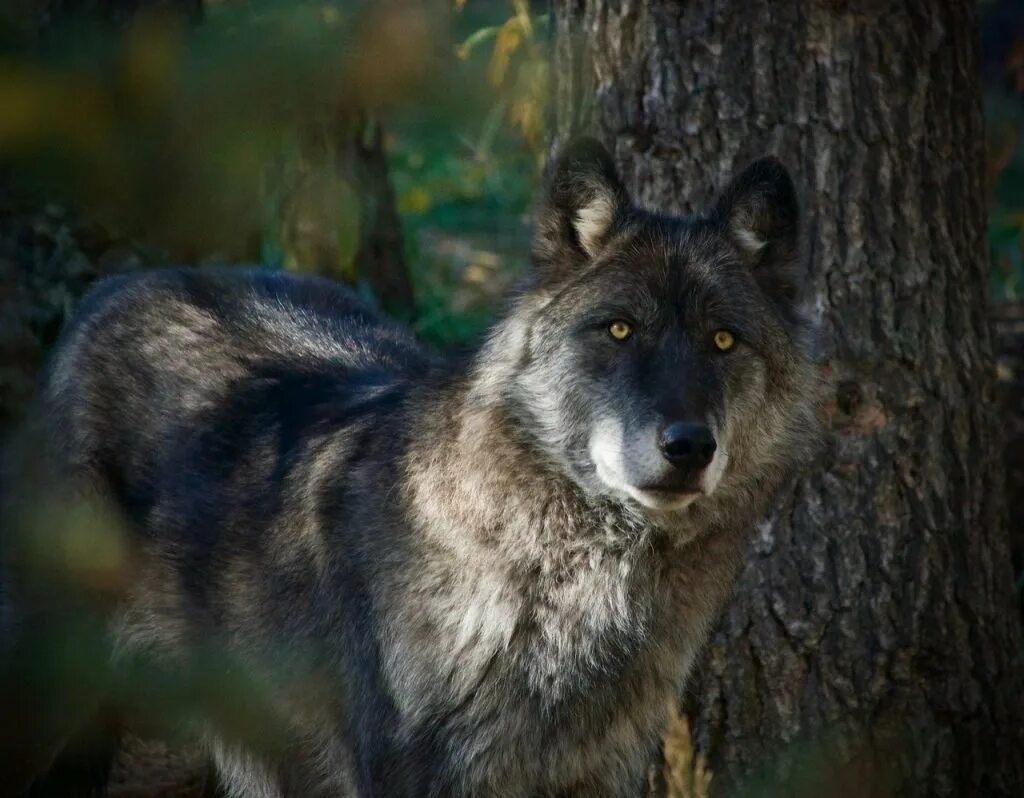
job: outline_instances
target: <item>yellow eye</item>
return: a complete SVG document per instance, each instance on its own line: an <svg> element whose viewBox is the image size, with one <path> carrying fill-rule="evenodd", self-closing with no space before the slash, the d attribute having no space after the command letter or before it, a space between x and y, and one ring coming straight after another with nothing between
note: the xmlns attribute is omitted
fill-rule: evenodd
<svg viewBox="0 0 1024 798"><path fill-rule="evenodd" d="M609 332L612 337L619 341L623 341L629 338L633 333L631 325L624 321L620 320L615 320L609 326Z"/></svg>
<svg viewBox="0 0 1024 798"><path fill-rule="evenodd" d="M725 352L731 350L735 344L735 339L732 333L726 330L719 330L715 332L713 339L714 343L718 350Z"/></svg>

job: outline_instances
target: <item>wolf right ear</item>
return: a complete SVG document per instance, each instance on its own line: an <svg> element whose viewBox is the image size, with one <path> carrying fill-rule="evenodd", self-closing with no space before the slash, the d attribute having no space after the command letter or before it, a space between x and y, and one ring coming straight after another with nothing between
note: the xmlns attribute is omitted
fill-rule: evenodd
<svg viewBox="0 0 1024 798"><path fill-rule="evenodd" d="M573 141L561 152L550 174L546 196L539 209L532 248L534 265L543 281L552 280L570 273L597 257L630 206L628 196L616 171L612 157L600 142L590 138L581 138Z"/></svg>

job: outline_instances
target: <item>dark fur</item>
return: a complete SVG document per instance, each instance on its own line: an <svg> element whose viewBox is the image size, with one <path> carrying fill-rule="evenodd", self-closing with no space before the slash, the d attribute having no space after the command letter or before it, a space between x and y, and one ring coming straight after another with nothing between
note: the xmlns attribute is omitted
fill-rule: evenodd
<svg viewBox="0 0 1024 798"><path fill-rule="evenodd" d="M211 719L197 719L228 787L238 795L635 795L666 718L737 572L747 528L756 521L813 440L814 369L800 307L796 198L783 167L763 160L739 177L707 216L681 220L634 209L601 145L585 142L568 151L554 171L534 242L535 275L465 369L431 356L409 336L330 282L257 271L162 271L103 282L85 300L53 360L46 387L52 433L73 476L117 502L139 534L141 555L130 598L114 620L119 655L185 664L210 649L227 652L271 695L280 721L271 746L236 741ZM716 476L667 470L652 447L652 432L673 419L697 419L714 427L722 459ZM735 332L740 344L727 354L711 350L708 337L721 327ZM705 491L663 504L642 491L653 481L657 489ZM627 317L636 333L625 343L608 337L608 322Z"/></svg>

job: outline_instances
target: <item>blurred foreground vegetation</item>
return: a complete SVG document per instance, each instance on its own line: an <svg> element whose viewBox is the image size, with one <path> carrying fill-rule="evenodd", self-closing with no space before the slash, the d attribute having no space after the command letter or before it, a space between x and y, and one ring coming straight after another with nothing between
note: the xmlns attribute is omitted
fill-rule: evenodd
<svg viewBox="0 0 1024 798"><path fill-rule="evenodd" d="M308 0L225 0L204 4L199 22L165 3L112 22L99 15L66 13L54 19L25 14L0 17L0 154L20 185L94 223L105 232L146 251L146 262L244 262L331 275L354 284L368 299L383 300L373 289L373 273L357 269L361 230L369 225L367 195L376 189L360 184L352 150L380 136L396 195L369 201L398 206L412 292L384 306L413 321L424 338L443 344L465 342L492 316L495 301L522 270L530 205L542 162L546 18L522 2L474 2L461 9L442 3L312 2Z"/></svg>
<svg viewBox="0 0 1024 798"><path fill-rule="evenodd" d="M27 402L27 385L82 289L97 276L169 263L257 263L266 268L320 273L347 281L369 300L410 321L423 338L440 346L464 345L480 333L527 264L529 214L545 158L548 24L546 4L514 0L399 2L275 0L139 3L21 0L0 12L0 335L7 336L0 371L2 422L16 418ZM241 670L215 658L178 673L110 669L103 649L102 614L122 591L134 557L117 521L93 510L31 495L31 511L17 514L21 536L0 540L43 593L38 616L9 617L0 573L0 633L17 625L31 630L3 660L0 701L11 719L0 745L28 761L44 761L68 717L87 716L91 698L112 690L128 699L144 692L152 734L174 738L188 709L201 706L243 737L252 729L276 725L261 689L236 679ZM1024 7L1011 1L981 3L992 200L989 232L993 297L1009 301L1024 295ZM710 777L694 754L684 719L673 717L663 773L652 772L652 793L665 788L680 796L706 796ZM1012 391L1020 390L1021 359L1005 366ZM1024 339L1024 318L1010 315L1009 336ZM1024 545L1018 533L1018 565L1024 561Z"/></svg>

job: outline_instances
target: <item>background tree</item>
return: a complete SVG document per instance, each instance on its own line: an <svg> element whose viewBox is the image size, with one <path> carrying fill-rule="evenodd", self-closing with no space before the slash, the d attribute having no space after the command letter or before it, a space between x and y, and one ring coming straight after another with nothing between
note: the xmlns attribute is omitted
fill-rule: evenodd
<svg viewBox="0 0 1024 798"><path fill-rule="evenodd" d="M831 435L826 454L753 534L747 566L691 696L698 747L708 751L717 783L747 780L812 794L1021 795L1024 791L1024 725L1020 621L1014 602L993 404L994 366L986 314L985 167L974 6L970 0L806 3L567 0L555 3L555 137L589 129L609 143L639 200L680 211L702 206L737 166L767 151L781 156L803 185L808 251L824 334L824 367L834 389L822 412Z"/></svg>

